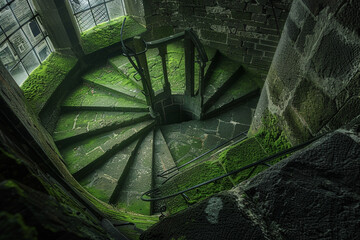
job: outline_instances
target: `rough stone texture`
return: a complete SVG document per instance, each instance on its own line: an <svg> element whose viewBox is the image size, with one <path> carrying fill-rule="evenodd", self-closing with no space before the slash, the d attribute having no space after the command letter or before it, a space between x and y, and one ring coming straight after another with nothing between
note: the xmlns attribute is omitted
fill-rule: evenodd
<svg viewBox="0 0 360 240"><path fill-rule="evenodd" d="M277 28L278 24L280 32L282 31L292 0L278 0L272 1L277 19L277 24L274 15L272 7L269 1L252 1L244 0L234 1L230 0L210 1L154 0L151 4L151 14L147 18L147 24L151 28L161 27L165 25L170 25L176 31L181 31L188 27L193 28L202 41L207 45L217 48L229 54L236 54L238 59L245 64L267 71L271 63L272 56L275 51L279 38Z"/></svg>
<svg viewBox="0 0 360 240"><path fill-rule="evenodd" d="M357 3L346 1L319 1L295 0L293 4L266 80L265 86L251 128L252 134L262 128L262 120L265 116L266 108L281 119L283 128L292 143L297 143L323 132L334 130L349 122L355 116L360 115L360 110L355 103L359 95L360 89L359 83L360 41L357 24L358 18L354 10L359 8Z"/></svg>
<svg viewBox="0 0 360 240"><path fill-rule="evenodd" d="M250 219L246 214L244 210L238 208L235 196L227 194L222 194L222 195L210 198L178 214L168 217L141 235L140 239L152 239L198 239L210 240L221 239L239 239L260 240L265 239L262 234L261 230L258 226L254 226Z"/></svg>
<svg viewBox="0 0 360 240"><path fill-rule="evenodd" d="M246 103L240 104L232 109L215 117L202 121L194 120L177 124L166 125L161 127L163 133L172 155L177 164L184 163L198 156L202 153L234 137L240 133L249 129L249 125L251 122L254 109L258 100L258 97L249 98Z"/></svg>
<svg viewBox="0 0 360 240"><path fill-rule="evenodd" d="M152 189L153 181L152 177L153 165L153 138L154 134L152 130L143 140L140 146L133 163L130 168L127 177L124 181L123 186L119 195L119 201L117 205L118 207L127 209L125 211L130 211L142 214L151 215L152 212L151 207L151 203L140 200L141 194Z"/></svg>
<svg viewBox="0 0 360 240"><path fill-rule="evenodd" d="M242 183L232 190L221 193L199 203L178 214L168 217L142 234L141 239L194 239L314 239L356 239L360 238L358 227L360 223L360 185L359 181L360 163L360 150L359 119L357 124L327 135L318 140L309 146L277 164L248 181Z"/></svg>

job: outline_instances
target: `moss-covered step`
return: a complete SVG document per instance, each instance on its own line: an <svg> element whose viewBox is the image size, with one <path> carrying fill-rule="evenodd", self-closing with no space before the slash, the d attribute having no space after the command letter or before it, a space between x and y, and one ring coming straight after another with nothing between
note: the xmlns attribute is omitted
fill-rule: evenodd
<svg viewBox="0 0 360 240"><path fill-rule="evenodd" d="M150 77L153 89L155 93L163 90L164 80L163 70L162 65L162 61L158 49L149 49L146 53L147 60ZM127 77L132 80L135 84L140 85L142 81L137 81L136 79L140 80L140 77L127 58L121 55L119 55L109 59L109 63L116 68L119 72Z"/></svg>
<svg viewBox="0 0 360 240"><path fill-rule="evenodd" d="M28 101L31 107L34 109L35 113L39 114L47 102L57 89L64 80L68 76L70 72L75 66L78 60L74 57L60 54L56 53L52 53L40 66L33 71L21 86L25 97Z"/></svg>
<svg viewBox="0 0 360 240"><path fill-rule="evenodd" d="M185 88L186 77L185 72L185 56L183 40L179 42L172 43L168 45L167 46L167 59L168 77L171 88L172 95L173 94L184 94Z"/></svg>
<svg viewBox="0 0 360 240"><path fill-rule="evenodd" d="M120 149L133 141L153 128L155 123L153 120L149 120L108 132L100 134L82 141L70 145L60 150L61 154L70 173L74 175L75 178L80 179L91 172L98 167L102 165L105 161L116 153Z"/></svg>
<svg viewBox="0 0 360 240"><path fill-rule="evenodd" d="M84 52L88 54L120 42L121 39L120 32L124 18L124 16L113 19L108 22L102 23L88 30L81 33L81 41ZM124 28L123 40L125 40L141 34L145 32L146 30L145 26L142 25L135 21L132 17L126 16L126 21Z"/></svg>
<svg viewBox="0 0 360 240"><path fill-rule="evenodd" d="M154 142L154 169L153 173L154 183L154 188L160 187L163 182L164 182L166 178L157 176L170 168L176 167L176 165L173 159L169 149L160 128L155 131ZM156 201L155 203L154 201L153 209L154 213L156 213L161 212L161 207L166 206L166 201ZM175 168L174 170L171 174L167 175L166 176L166 177L170 177L177 173L178 172Z"/></svg>
<svg viewBox="0 0 360 240"><path fill-rule="evenodd" d="M208 58L208 62L206 64L204 71L204 76L205 76L210 67L211 63L215 60L215 57L219 54L217 50L208 46L203 45ZM194 86L194 90L195 94L198 90L199 86L199 80L200 66L196 61L195 65L195 69L194 78L195 79ZM199 55L198 54L198 52L196 48L195 49L195 56Z"/></svg>
<svg viewBox="0 0 360 240"><path fill-rule="evenodd" d="M205 102L204 109L209 108L216 98L222 95L225 90L228 89L231 84L238 80L239 76L244 73L244 69L241 64L234 61L226 57L227 56L220 55L213 63L206 75L205 81L204 104Z"/></svg>
<svg viewBox="0 0 360 240"><path fill-rule="evenodd" d="M95 111L79 111L77 112L71 112L65 113L61 115L54 132L52 136L54 140L59 147L73 143L106 131L114 130L118 128L127 126L136 123L151 119L150 115L146 112L138 113L130 112L117 112Z"/></svg>
<svg viewBox="0 0 360 240"><path fill-rule="evenodd" d="M133 67L129 61L127 57L126 57L121 54L114 56L108 59L108 63L112 66L121 74L125 77L126 77L139 89L143 89L143 88L140 76L138 75L136 70Z"/></svg>
<svg viewBox="0 0 360 240"><path fill-rule="evenodd" d="M185 62L184 53L183 42L178 42L167 45L167 61L168 77L171 88L172 94L183 94L185 89ZM147 58L148 62L149 71L153 88L155 92L159 92L163 89L164 81L163 71L161 58L159 55L158 49L149 49L146 53ZM136 71L126 57L119 55L109 59L109 63L115 67L118 71L126 76L140 86L141 82L134 79L135 78L139 80L140 78Z"/></svg>
<svg viewBox="0 0 360 240"><path fill-rule="evenodd" d="M216 131L218 128L219 121L208 121L206 126L200 121L193 120L193 121L184 122L179 124L174 124L162 126L161 129L172 156L177 166L179 166L191 160L214 147L218 144L220 138L216 135Z"/></svg>
<svg viewBox="0 0 360 240"><path fill-rule="evenodd" d="M141 144L138 150L135 158L133 163L130 167L128 175L119 194L118 204L116 205L120 208L125 209L129 211L146 215L150 215L152 214L150 202L146 202L141 200L141 194L151 189L153 180L152 178L153 160L153 139L154 133L152 130L144 139Z"/></svg>
<svg viewBox="0 0 360 240"><path fill-rule="evenodd" d="M252 72L246 71L222 93L216 101L211 103L205 114L206 118L214 117L216 114L224 112L227 109L256 95L259 94L259 87L257 83L260 76Z"/></svg>
<svg viewBox="0 0 360 240"><path fill-rule="evenodd" d="M291 145L284 133L280 128L278 119L270 114L262 120L264 128L263 126L256 135L230 147L221 153L220 152L219 160L223 166L227 173L255 162L269 156L282 151L291 147ZM271 160L268 166L264 165L260 165L255 168L247 169L231 177L236 185L237 184L245 180L249 177L252 177L264 170L270 165L272 165L289 156L288 155Z"/></svg>
<svg viewBox="0 0 360 240"><path fill-rule="evenodd" d="M121 74L110 64L106 64L106 65L96 68L90 71L83 75L83 80L95 86L111 92L119 93L125 97L137 101L141 103L145 103L145 97L141 91L142 89L136 84L128 78Z"/></svg>
<svg viewBox="0 0 360 240"><path fill-rule="evenodd" d="M216 177L220 176L226 173L217 158L213 158L194 167L188 169L184 171L177 175L160 187L161 195L164 196L173 194L209 180ZM187 208L189 204L190 205L200 201L218 192L230 189L234 186L229 178L224 178L213 183L208 184L190 191L186 192L184 197L187 198L187 203L179 194L177 197L168 199L167 203L167 207L169 211L173 214Z"/></svg>
<svg viewBox="0 0 360 240"><path fill-rule="evenodd" d="M80 181L80 184L90 193L99 199L105 202L109 202L113 194L115 194L114 191L117 187L124 179L124 177L129 169L131 162L135 156L140 140L138 139L126 147L122 149L112 157L108 159L104 165L95 170L90 174Z"/></svg>
<svg viewBox="0 0 360 240"><path fill-rule="evenodd" d="M73 110L88 110L117 111L140 112L148 111L148 107L144 104L129 99L113 92L108 91L95 87L82 84L71 93L62 104L62 109L66 111Z"/></svg>

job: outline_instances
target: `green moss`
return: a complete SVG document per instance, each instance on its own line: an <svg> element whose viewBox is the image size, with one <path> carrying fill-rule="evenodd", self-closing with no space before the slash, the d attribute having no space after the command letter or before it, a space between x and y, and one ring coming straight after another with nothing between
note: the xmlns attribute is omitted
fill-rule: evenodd
<svg viewBox="0 0 360 240"><path fill-rule="evenodd" d="M167 46L168 58L167 67L168 65L168 77L170 84L172 93L175 94L184 94L185 88L185 82L186 78L185 71L185 57L184 53L183 42L175 42L177 43L170 44Z"/></svg>
<svg viewBox="0 0 360 240"><path fill-rule="evenodd" d="M19 213L15 214L11 214L7 212L3 211L4 212L0 212L0 218L1 226L0 224L1 239L22 239L33 240L37 239L37 232L35 227L31 227L27 225L24 221L23 217Z"/></svg>
<svg viewBox="0 0 360 240"><path fill-rule="evenodd" d="M274 115L268 114L266 118L263 119L263 127L255 136L241 142L234 146L233 146L221 153L219 159L227 173L245 166L291 147L290 143L287 139L284 133L280 128L278 119ZM255 176L258 173L266 169L267 167L263 165L258 165L255 169L251 168L241 172L231 177L236 184L248 178L251 171L253 171L251 177ZM273 165L288 156L284 156L268 162Z"/></svg>
<svg viewBox="0 0 360 240"><path fill-rule="evenodd" d="M220 163L216 160L211 160L203 163L193 168L187 170L170 181L161 187L164 195L170 194L179 191L183 190L224 174L226 173ZM228 178L224 178L217 181L192 190L185 193L189 198L189 203L193 204L202 200L212 195L221 191L228 190L234 186ZM170 208L171 213L175 213L187 207L186 203L183 200L180 205L178 200L177 202L171 205L167 204L168 208ZM176 188L172 187L177 184Z"/></svg>
<svg viewBox="0 0 360 240"><path fill-rule="evenodd" d="M67 75L77 62L77 59L71 56L62 55L57 53L52 53L43 63L30 74L26 81L22 84L21 89L22 89L27 100L29 101L30 105L35 111L38 114L59 85L65 79Z"/></svg>
<svg viewBox="0 0 360 240"><path fill-rule="evenodd" d="M81 38L82 44L85 54L91 53L114 44L120 42L120 32L122 24L124 17L119 17L107 22L100 24L95 27L81 33ZM127 16L127 18L124 29L124 34L123 38L124 40L141 34L146 31L146 28L138 23L132 18Z"/></svg>

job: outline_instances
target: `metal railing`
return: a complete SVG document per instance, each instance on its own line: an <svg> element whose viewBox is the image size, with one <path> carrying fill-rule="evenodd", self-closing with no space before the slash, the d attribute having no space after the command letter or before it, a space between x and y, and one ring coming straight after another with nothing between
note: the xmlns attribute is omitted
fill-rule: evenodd
<svg viewBox="0 0 360 240"><path fill-rule="evenodd" d="M166 170L159 174L156 175L159 177L166 178L166 180L161 184L165 184L168 181L174 177L179 174L179 170L195 162L213 152L218 149L222 148L223 147L229 143L242 136L246 136L238 140L234 143L232 144L235 144L246 139L247 139L247 131L244 131L234 137L220 144L204 153L185 163L179 166L175 166ZM167 177L165 177L169 175L170 175L172 176ZM176 173L172 175L171 174L173 173Z"/></svg>
<svg viewBox="0 0 360 240"><path fill-rule="evenodd" d="M127 57L136 71L136 74L140 76L143 87L143 92L146 98L146 101L151 110L154 108L155 96L151 81L146 54L147 50L155 48L159 49L159 54L161 58L164 81L163 89L167 96L171 94L170 85L168 78L167 63L166 57L167 53L167 45L174 42L184 40L185 68L185 95L193 97L195 96L195 63L198 62L200 67L199 72L199 90L200 102L202 106L205 86L204 81L204 74L207 61L208 63L208 58L205 49L196 35L191 29L187 29L184 31L167 37L152 41L146 42L139 36L133 38L134 50L127 46L125 44L123 40L123 34L126 17L124 19L121 30L121 39L123 55ZM199 61L195 61L195 48L198 54L197 58ZM134 57L135 61L131 58Z"/></svg>
<svg viewBox="0 0 360 240"><path fill-rule="evenodd" d="M253 168L246 178L247 179L251 177L255 170L259 165L263 165L268 167L272 167L269 163L270 161L302 149L317 140L324 136L325 134L314 138L308 141L296 146L290 148L259 160L253 163L230 172L225 174L206 181L196 185L166 196L161 196L161 187L156 188L148 191L142 194L141 200L146 201L151 201L149 202L163 200L177 196L185 194L187 192L205 185L212 183L216 181L235 174L239 173L248 169Z"/></svg>

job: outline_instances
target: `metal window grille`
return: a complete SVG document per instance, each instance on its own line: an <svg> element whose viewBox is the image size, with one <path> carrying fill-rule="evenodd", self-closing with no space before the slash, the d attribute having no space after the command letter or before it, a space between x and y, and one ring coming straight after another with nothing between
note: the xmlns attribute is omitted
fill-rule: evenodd
<svg viewBox="0 0 360 240"><path fill-rule="evenodd" d="M40 19L33 5L31 0L0 0L0 60L15 80L19 86L22 84L33 70L41 64L50 54L53 50L52 44L41 24Z"/></svg>
<svg viewBox="0 0 360 240"><path fill-rule="evenodd" d="M114 18L125 15L126 14L124 6L123 0L69 0L72 10L77 22L79 28L81 32L85 31L101 23L109 21Z"/></svg>

